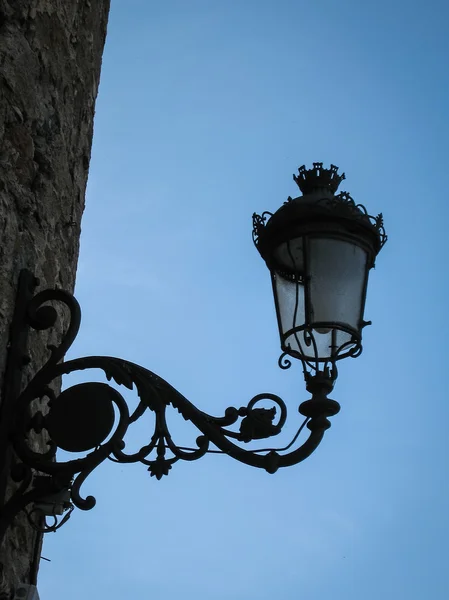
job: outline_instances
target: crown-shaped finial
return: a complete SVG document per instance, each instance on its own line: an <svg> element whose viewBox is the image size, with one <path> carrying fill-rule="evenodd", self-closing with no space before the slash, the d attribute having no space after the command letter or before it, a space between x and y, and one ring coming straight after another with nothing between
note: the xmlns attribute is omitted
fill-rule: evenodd
<svg viewBox="0 0 449 600"><path fill-rule="evenodd" d="M305 164L298 169L298 175L293 175L293 179L297 184L303 194L306 194L312 192L317 189L327 188L334 194L337 190L341 181L345 179L345 174L338 175L338 167L331 164L330 169L323 168L323 163L317 163L313 163L313 168L306 171Z"/></svg>

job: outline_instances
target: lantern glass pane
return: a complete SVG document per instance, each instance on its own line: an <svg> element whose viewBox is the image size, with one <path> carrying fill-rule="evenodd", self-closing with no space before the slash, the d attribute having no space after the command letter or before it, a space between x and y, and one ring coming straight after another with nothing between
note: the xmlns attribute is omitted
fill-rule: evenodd
<svg viewBox="0 0 449 600"><path fill-rule="evenodd" d="M310 243L310 300L312 315L312 323L339 323L358 331L363 314L363 309L365 282L367 275L367 254L364 249L350 242L331 238L311 238ZM318 328L318 333L321 329L324 333L326 328Z"/></svg>
<svg viewBox="0 0 449 600"><path fill-rule="evenodd" d="M303 250L304 242L302 237L298 237L283 243L275 249L274 255L276 260L276 266L279 271L295 274L298 276L303 275L304 271L304 257Z"/></svg>
<svg viewBox="0 0 449 600"><path fill-rule="evenodd" d="M278 312L279 326L283 338L288 331L296 327L303 325L305 321L304 300L304 286L299 282L288 280L277 273L273 273L274 288ZM299 351L298 344L293 335L288 341L294 350Z"/></svg>

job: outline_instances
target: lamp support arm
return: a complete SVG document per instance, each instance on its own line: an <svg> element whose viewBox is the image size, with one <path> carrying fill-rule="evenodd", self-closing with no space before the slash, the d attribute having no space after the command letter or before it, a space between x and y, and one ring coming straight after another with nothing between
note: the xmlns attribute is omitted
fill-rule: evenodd
<svg viewBox="0 0 449 600"><path fill-rule="evenodd" d="M330 424L326 417L336 413L336 403L321 396L303 403L300 410L308 418L309 437L301 446L285 454L275 449L248 449L237 444L274 437L281 432L287 417L287 408L282 399L273 394L258 394L244 407L228 407L222 417L212 416L200 410L166 381L147 369L129 361L107 356L92 356L61 362L79 331L81 313L78 303L72 295L62 290L45 290L34 295L35 279L29 271L23 271L20 278L16 313L13 325L8 369L10 384L4 399L6 405L0 426L19 460L12 470L12 477L19 484L10 498L0 506L0 536L17 513L32 504L44 515L61 514L72 505L87 511L95 506L95 497L81 495L80 488L90 473L106 459L121 463L142 462L153 476L161 480L178 460L194 461L211 451L210 446L245 464L273 473L280 468L297 464L306 458L317 448ZM22 356L26 351L28 328L42 330L53 328L60 314L53 306L54 302L68 310L68 326L58 345L49 346L50 357L21 391L19 374L23 366ZM58 394L51 387L61 376L88 369L101 369L108 380L138 393L139 401L132 412L123 396L112 385L94 382L75 385ZM166 410L171 406L200 431L195 448L184 448L173 441L166 419ZM148 441L136 452L127 452L125 437L130 427L148 412L154 415L154 426ZM40 452L32 447L32 431L38 434L46 431L48 449ZM85 456L59 461L58 449ZM41 400L41 408L33 412L34 400ZM239 424L238 432L227 428ZM55 525L43 531L54 531L59 525ZM55 506L59 507L59 514L50 510ZM271 408L266 408L266 402L271 402Z"/></svg>

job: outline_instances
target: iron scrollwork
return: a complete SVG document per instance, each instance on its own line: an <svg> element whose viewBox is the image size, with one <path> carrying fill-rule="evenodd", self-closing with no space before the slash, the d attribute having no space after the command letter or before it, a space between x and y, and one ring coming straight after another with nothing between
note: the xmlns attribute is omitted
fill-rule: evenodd
<svg viewBox="0 0 449 600"><path fill-rule="evenodd" d="M365 219L372 225L379 235L380 243L380 249L384 246L388 238L384 225L383 214L381 213L375 216L369 214L365 206L359 203L357 204L348 192L344 191L337 195L331 200L327 199L327 204L329 208L337 212L340 211L347 214L356 219Z"/></svg>
<svg viewBox="0 0 449 600"><path fill-rule="evenodd" d="M245 464L264 469L270 473L304 460L316 449L330 423L327 417L338 412L338 405L310 387L312 399L302 404L299 411L306 417L299 431L307 424L310 431L308 439L300 446L282 455L297 439L284 448L247 449L238 444L274 437L281 432L287 417L287 408L282 399L273 394L258 394L245 407L228 407L221 417L212 416L200 410L166 381L148 369L126 360L107 356L92 356L63 361L80 328L81 312L78 303L71 293L57 289L45 290L33 295L36 282L30 272L22 271L10 350L9 384L5 400L10 407L8 429L9 439L19 460L12 470L12 477L18 484L15 491L0 509L0 538L18 511L25 510L31 523L42 532L55 530L66 521L73 506L83 510L90 510L96 505L95 497L81 494L81 487L90 473L106 459L121 463L141 462L156 479L166 476L177 461L195 461L209 452L221 452ZM69 315L68 325L59 344L49 347L49 358L22 390L17 375L24 365L21 356L26 350L26 332L31 328L39 331L53 328L60 316L53 304L63 305ZM74 385L57 394L51 385L62 376L88 369L101 369L109 381L137 392L139 402L132 412L121 393L109 384L93 382ZM200 431L195 448L185 448L174 443L167 424L166 411L171 406ZM154 414L154 428L148 442L135 452L127 452L125 438L128 428L148 411ZM31 431L48 436L48 449L41 451L33 447L29 439ZM86 454L81 458L58 460L57 449L67 452ZM54 525L48 525L35 517L40 514L54 517ZM35 400L41 400L38 411L33 410Z"/></svg>

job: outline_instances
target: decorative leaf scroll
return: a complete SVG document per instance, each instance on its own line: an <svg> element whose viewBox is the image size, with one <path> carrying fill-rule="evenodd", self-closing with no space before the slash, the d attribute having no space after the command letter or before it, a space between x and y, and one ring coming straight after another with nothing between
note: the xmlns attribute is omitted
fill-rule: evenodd
<svg viewBox="0 0 449 600"><path fill-rule="evenodd" d="M344 191L337 195L331 199L326 199L323 203L331 209L335 211L342 211L354 218L359 219L365 219L369 221L378 232L380 239L380 249L383 247L387 240L387 236L384 227L383 216L381 212L376 216L370 215L364 205L356 203L348 192Z"/></svg>
<svg viewBox="0 0 449 600"><path fill-rule="evenodd" d="M252 236L254 244L257 246L257 244L260 234L263 230L269 217L273 216L273 213L269 212L270 211L265 211L260 215L254 212L252 217L253 223L253 229Z"/></svg>
<svg viewBox="0 0 449 600"><path fill-rule="evenodd" d="M240 425L240 432L242 441L247 442L257 439L267 438L280 432L279 429L272 424L275 417L276 412L275 408L268 409L262 408L251 410L247 416L242 421Z"/></svg>
<svg viewBox="0 0 449 600"><path fill-rule="evenodd" d="M133 389L133 382L132 378L129 373L126 363L115 362L111 364L104 368L105 375L108 381L114 380L118 385L123 385L127 388L131 390Z"/></svg>
<svg viewBox="0 0 449 600"><path fill-rule="evenodd" d="M176 459L167 460L167 459L158 457L155 461L151 461L149 464L148 471L150 472L151 476L155 476L157 480L160 480L164 475L168 475L171 468L172 468L172 464Z"/></svg>

